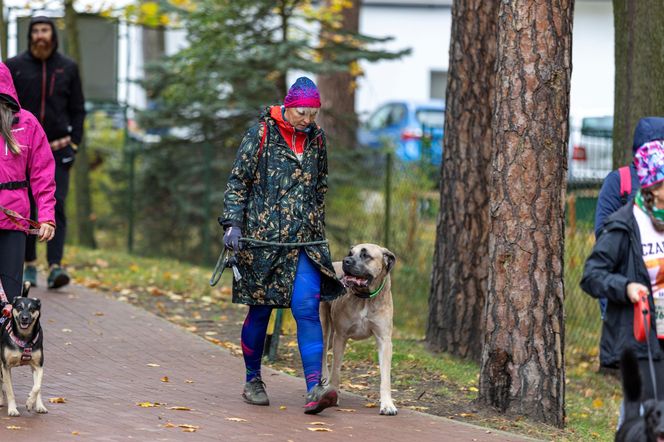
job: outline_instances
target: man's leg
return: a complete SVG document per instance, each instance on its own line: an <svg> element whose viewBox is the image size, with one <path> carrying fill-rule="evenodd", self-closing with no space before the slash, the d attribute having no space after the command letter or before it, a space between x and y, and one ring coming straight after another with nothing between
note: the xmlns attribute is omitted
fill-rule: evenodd
<svg viewBox="0 0 664 442"><path fill-rule="evenodd" d="M62 166L56 162L55 175L56 186L55 197L56 201L55 210L55 218L56 225L55 236L47 245L47 258L50 270L48 278L48 288L59 288L69 283L70 277L60 266L63 257L66 234L67 223L65 211L65 203L68 192L69 184L69 169Z"/></svg>
<svg viewBox="0 0 664 442"><path fill-rule="evenodd" d="M22 286L21 282L22 280L26 236L23 232L11 230L0 230L0 250L3 250L0 254L0 280L10 303L16 296L21 296Z"/></svg>

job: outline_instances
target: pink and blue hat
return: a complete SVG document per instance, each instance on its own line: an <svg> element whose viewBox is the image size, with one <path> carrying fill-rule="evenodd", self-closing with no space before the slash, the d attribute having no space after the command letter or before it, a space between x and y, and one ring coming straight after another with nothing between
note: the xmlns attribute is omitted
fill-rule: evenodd
<svg viewBox="0 0 664 442"><path fill-rule="evenodd" d="M313 81L306 77L299 77L296 81L290 88L284 100L284 106L287 108L299 107L314 108L321 108L320 95L318 89Z"/></svg>
<svg viewBox="0 0 664 442"><path fill-rule="evenodd" d="M641 145L636 151L634 157L634 161L636 168L639 181L642 188L647 188L664 181L664 140L653 140Z"/></svg>

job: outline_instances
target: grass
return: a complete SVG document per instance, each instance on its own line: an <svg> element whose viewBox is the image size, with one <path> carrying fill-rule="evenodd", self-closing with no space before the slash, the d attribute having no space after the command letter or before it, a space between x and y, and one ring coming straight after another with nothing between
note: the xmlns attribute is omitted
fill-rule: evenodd
<svg viewBox="0 0 664 442"><path fill-rule="evenodd" d="M473 401L477 394L479 368L477 364L445 354L434 354L428 351L416 330L409 324L424 324L426 311L425 296L406 297L395 302L410 303L410 318L399 322L395 331L393 369L393 386L400 401L399 405L493 428L516 432L545 440L569 441L588 440L612 440L621 395L617 379L597 373L597 354L587 350L588 345L576 345L568 325L566 398L567 428L561 430L514 416L505 416L477 407ZM245 310L230 303L230 272L226 272L217 287L211 288L207 283L212 269L183 263L176 260L145 258L112 251L91 250L71 246L66 249L66 263L72 271L74 282L109 293L121 299L141 305L192 331L203 330L187 322L186 317L200 318L202 313L211 322L232 323L236 326L219 339L210 340L238 352L236 333ZM377 357L373 341L349 342L344 365L344 376L350 376L345 388L373 399L370 392L378 390L366 379L367 367L377 370ZM578 278L580 274L576 266L568 274L566 285L571 301L575 295L580 307L568 305L568 320L578 329L583 318L575 318L571 313L585 308L588 300L595 309L586 313L593 321L597 314L594 300L573 294L579 282L569 277ZM282 360L274 364L275 368L297 374L292 367L297 364L296 346L285 336ZM575 244L584 244L573 252L579 256L586 251L590 242L585 236L576 236ZM186 309L203 306L201 311L192 313Z"/></svg>

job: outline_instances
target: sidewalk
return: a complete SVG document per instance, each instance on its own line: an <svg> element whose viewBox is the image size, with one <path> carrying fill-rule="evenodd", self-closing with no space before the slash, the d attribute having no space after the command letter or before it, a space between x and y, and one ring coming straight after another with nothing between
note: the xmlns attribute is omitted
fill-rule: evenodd
<svg viewBox="0 0 664 442"><path fill-rule="evenodd" d="M342 394L340 408L327 409L317 416L303 415L304 380L266 369L264 375L272 406L256 407L244 403L240 396L244 375L242 359L232 356L229 352L138 308L75 285L60 292L48 292L40 287L32 290L31 295L42 300L42 326L45 332L45 365L42 397L50 413L43 415L28 413L24 404L33 381L28 367L13 369L14 388L22 417L8 418L5 407L0 408L0 441L39 441L49 442L78 440L93 441L253 441L280 442L360 440L364 442L375 441L519 441L527 439L403 409L394 417L379 416L377 408L365 408L363 398ZM177 425L197 426L196 432L186 432ZM156 407L144 408L136 405L143 402L158 403ZM66 403L50 403L49 398L63 397ZM326 428L332 431L312 431L308 428ZM187 407L191 410L175 410L170 407Z"/></svg>

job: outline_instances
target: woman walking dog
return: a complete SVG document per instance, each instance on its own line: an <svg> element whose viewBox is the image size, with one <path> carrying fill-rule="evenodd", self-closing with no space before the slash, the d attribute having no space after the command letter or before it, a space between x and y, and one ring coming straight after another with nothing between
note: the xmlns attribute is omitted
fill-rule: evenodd
<svg viewBox="0 0 664 442"><path fill-rule="evenodd" d="M605 297L608 301L600 345L600 362L602 366L617 367L624 350L633 349L637 359L642 383L641 402L654 398L664 399L664 352L660 338L664 338L664 321L655 318L664 317L664 209L664 140L654 140L645 143L636 150L634 160L641 188L633 200L612 214L603 225L591 254L586 261L581 286L587 293L596 298ZM643 294L647 294L650 312L657 312L651 316L648 338L644 343L637 341L634 335L634 306ZM649 367L649 351L654 361L654 374Z"/></svg>
<svg viewBox="0 0 664 442"><path fill-rule="evenodd" d="M310 79L301 76L290 88L282 106L270 106L260 115L258 123L248 130L241 143L225 192L224 211L218 222L225 228L224 240L226 248L235 250L241 279L235 278L233 284L233 302L250 305L242 330L241 341L246 369L246 381L242 395L246 402L256 405L270 405L261 374L261 361L268 322L272 309L290 307L297 324L298 343L307 385L305 413L315 414L337 403L337 391L321 381L323 339L319 313L320 300L332 300L343 293L343 287L336 277L325 236L325 217L324 200L327 189L327 150L324 132L314 122L321 105L318 90Z"/></svg>
<svg viewBox="0 0 664 442"><path fill-rule="evenodd" d="M29 112L21 109L10 73L5 64L0 63L0 134L3 143L0 148L0 290L5 292L6 301L0 292L0 301L10 302L22 293L22 281L26 239L28 233L35 233L40 241L52 240L55 231L54 214L55 201L54 160L52 152L43 130L36 118ZM39 222L28 221L30 210L28 195L28 185L31 189L37 205Z"/></svg>

